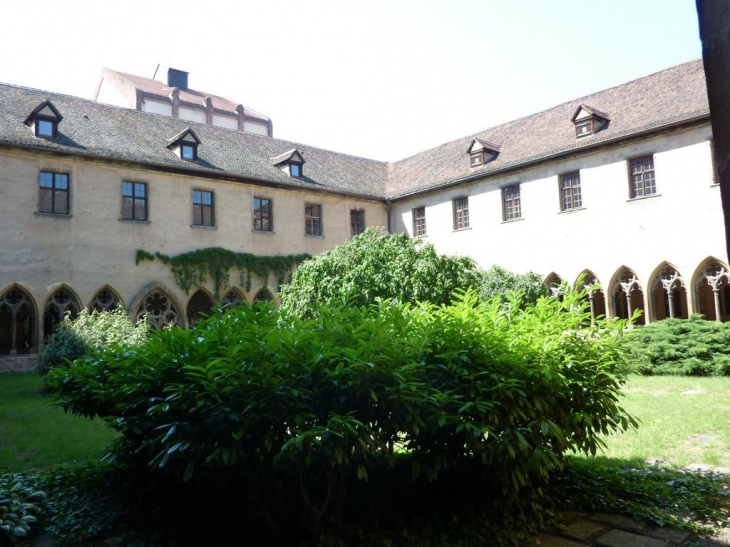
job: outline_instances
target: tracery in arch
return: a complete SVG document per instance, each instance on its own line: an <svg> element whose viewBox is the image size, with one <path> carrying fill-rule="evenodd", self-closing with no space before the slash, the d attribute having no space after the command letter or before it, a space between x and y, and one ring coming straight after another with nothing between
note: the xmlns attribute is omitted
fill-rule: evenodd
<svg viewBox="0 0 730 547"><path fill-rule="evenodd" d="M683 278L675 268L669 264L665 264L657 274L653 282L652 289L652 297L657 321L667 318L688 318L687 293L685 282Z"/></svg>
<svg viewBox="0 0 730 547"><path fill-rule="evenodd" d="M628 318L632 316L635 310L639 309L643 312L638 319L637 324L645 324L645 311L643 295L643 289L640 284L636 275L632 270L625 268L619 274L612 294L617 317L624 318Z"/></svg>
<svg viewBox="0 0 730 547"><path fill-rule="evenodd" d="M240 291L235 288L230 288L221 301L221 303L224 309L232 308L243 304L246 300Z"/></svg>
<svg viewBox="0 0 730 547"><path fill-rule="evenodd" d="M62 286L52 293L48 299L44 307L43 324L43 333L44 339L53 334L57 326L63 321L64 317L68 315L73 320L78 314L81 308L78 300L68 287Z"/></svg>
<svg viewBox="0 0 730 547"><path fill-rule="evenodd" d="M188 326L194 326L198 321L211 314L214 304L213 300L209 294L203 289L198 289L190 299L187 305L186 315L188 322Z"/></svg>
<svg viewBox="0 0 730 547"><path fill-rule="evenodd" d="M90 311L95 311L99 312L106 311L113 311L121 304L121 300L114 290L106 286L105 286L96 293L91 302L89 308Z"/></svg>
<svg viewBox="0 0 730 547"><path fill-rule="evenodd" d="M181 317L176 307L169 296L160 289L154 289L148 293L140 305L134 317L135 325L142 317L146 315L151 326L158 329L169 325L175 325L182 326L182 322Z"/></svg>
<svg viewBox="0 0 730 547"><path fill-rule="evenodd" d="M727 321L730 319L730 274L727 267L714 259L707 262L702 269L697 282L697 290L699 309L700 313L708 320Z"/></svg>
<svg viewBox="0 0 730 547"><path fill-rule="evenodd" d="M580 290L585 290L586 294L585 298L589 301L591 317L591 324L594 325L597 318L601 318L606 316L606 304L605 295L598 279L590 270L585 270L579 278L581 281L581 286L577 287Z"/></svg>
<svg viewBox="0 0 730 547"><path fill-rule="evenodd" d="M0 295L0 355L28 354L32 352L35 346L34 338L36 319L35 306L30 296L21 287L13 286Z"/></svg>
<svg viewBox="0 0 730 547"><path fill-rule="evenodd" d="M557 298L561 298L561 288L563 281L560 276L553 272L547 276L544 282L548 287L551 295Z"/></svg>
<svg viewBox="0 0 730 547"><path fill-rule="evenodd" d="M274 298L270 291L265 287L260 289L254 297L253 301L254 303L261 302L269 302L274 300Z"/></svg>

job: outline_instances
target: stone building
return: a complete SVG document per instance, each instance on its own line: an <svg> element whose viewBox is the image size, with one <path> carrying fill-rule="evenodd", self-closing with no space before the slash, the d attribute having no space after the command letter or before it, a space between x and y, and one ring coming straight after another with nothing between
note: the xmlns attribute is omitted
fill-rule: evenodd
<svg viewBox="0 0 730 547"><path fill-rule="evenodd" d="M445 144L397 162L387 163L346 155L252 133L11 85L0 86L0 355L33 354L62 315L86 307L103 310L121 303L133 319L147 313L156 326L172 323L187 326L216 299L236 301L273 298L278 290L278 278L254 276L248 286L234 276L221 294L210 281L183 290L170 268L159 260L137 262L138 252L171 256L216 247L259 256L316 254L341 243L368 226L380 226L432 242L440 252L472 255L483 268L497 264L513 271L540 271L548 284L598 284L590 299L593 313L623 316L642 308L645 322L702 312L708 319L730 319L730 293L719 188L715 181L711 149L712 139L702 63L698 59Z"/></svg>

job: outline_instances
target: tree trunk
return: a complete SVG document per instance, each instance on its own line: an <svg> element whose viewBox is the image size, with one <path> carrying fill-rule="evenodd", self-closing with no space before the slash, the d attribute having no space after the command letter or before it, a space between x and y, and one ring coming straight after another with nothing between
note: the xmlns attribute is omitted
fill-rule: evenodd
<svg viewBox="0 0 730 547"><path fill-rule="evenodd" d="M696 0L704 66L706 78L713 138L713 154L716 167L716 176L719 183L724 216L726 249L726 260L730 255L730 3L726 0Z"/></svg>

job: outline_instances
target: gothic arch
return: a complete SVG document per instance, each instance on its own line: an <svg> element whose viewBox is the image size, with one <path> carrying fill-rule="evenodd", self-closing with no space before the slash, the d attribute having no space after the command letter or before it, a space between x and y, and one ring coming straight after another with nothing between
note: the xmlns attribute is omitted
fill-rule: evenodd
<svg viewBox="0 0 730 547"><path fill-rule="evenodd" d="M707 257L700 265L693 276L693 285L696 290L696 308L707 320L726 321L730 320L730 270L726 264L713 257Z"/></svg>
<svg viewBox="0 0 730 547"><path fill-rule="evenodd" d="M35 350L36 344L37 307L30 293L17 284L12 284L0 294L0 355L28 354Z"/></svg>
<svg viewBox="0 0 730 547"><path fill-rule="evenodd" d="M635 310L639 309L643 312L638 319L636 324L645 324L646 320L646 312L644 302L644 290L635 272L626 266L619 268L613 277L611 285L611 292L614 315L621 318L628 318L632 316Z"/></svg>
<svg viewBox="0 0 730 547"><path fill-rule="evenodd" d="M253 303L262 302L273 302L274 298L270 290L266 287L262 287L255 295L253 299Z"/></svg>
<svg viewBox="0 0 730 547"><path fill-rule="evenodd" d="M552 272L546 276L543 282L549 289L552 296L556 297L560 297L561 287L563 280L559 275L554 272Z"/></svg>
<svg viewBox="0 0 730 547"><path fill-rule="evenodd" d="M64 284L60 284L48 297L43 307L43 340L52 335L58 325L63 321L64 317L68 315L73 319L77 316L81 309L80 299L71 288Z"/></svg>
<svg viewBox="0 0 730 547"><path fill-rule="evenodd" d="M123 302L118 292L108 285L104 285L95 293L88 306L89 312L114 311L119 305L123 306Z"/></svg>
<svg viewBox="0 0 730 547"><path fill-rule="evenodd" d="M188 326L192 327L201 319L203 318L203 314L210 316L214 307L214 301L210 293L205 288L198 288L188 301L186 308L186 315Z"/></svg>
<svg viewBox="0 0 730 547"><path fill-rule="evenodd" d="M232 308L248 302L247 301L244 295L243 291L235 287L230 287L226 293L221 300L222 307L226 309Z"/></svg>
<svg viewBox="0 0 730 547"><path fill-rule="evenodd" d="M138 299L138 303L135 310L133 322L136 324L143 316L147 316L150 325L154 328L161 328L170 325L184 326L183 319L178 310L180 309L173 299L165 289L158 285L153 285Z"/></svg>
<svg viewBox="0 0 730 547"><path fill-rule="evenodd" d="M607 315L606 301L605 294L597 277L592 271L586 269L577 278L575 288L578 290L585 290L586 294L584 298L588 300L591 317L591 325L595 324L596 319L604 317Z"/></svg>
<svg viewBox="0 0 730 547"><path fill-rule="evenodd" d="M687 287L684 279L674 265L665 261L658 266L651 275L651 309L653 318L659 320L670 318L688 318L688 310Z"/></svg>

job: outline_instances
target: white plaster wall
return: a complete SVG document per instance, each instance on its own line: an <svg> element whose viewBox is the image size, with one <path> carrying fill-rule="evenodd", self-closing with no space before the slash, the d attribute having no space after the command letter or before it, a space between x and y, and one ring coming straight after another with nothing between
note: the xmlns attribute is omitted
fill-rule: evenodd
<svg viewBox="0 0 730 547"><path fill-rule="evenodd" d="M392 205L392 231L412 233L412 208L426 206L427 241L433 243L440 252L470 255L484 268L496 264L516 272L534 271L546 276L553 271L572 284L584 269L591 269L606 287L622 265L633 269L646 289L656 269L664 260L673 264L688 283L703 260L711 255L725 261L723 217L718 186L714 185L709 141L712 131L706 126L539 166L507 175L497 176L397 202ZM648 154L654 154L657 196L630 200L627 159ZM558 175L580 170L583 209L561 213ZM522 220L503 222L501 188L516 183L521 184ZM453 232L452 199L469 196L470 229Z"/></svg>
<svg viewBox="0 0 730 547"><path fill-rule="evenodd" d="M252 122L244 121L244 131L246 132L253 133L266 136L268 135L268 125L262 124Z"/></svg>
<svg viewBox="0 0 730 547"><path fill-rule="evenodd" d="M136 98L133 93L131 96L126 96L111 83L107 78L103 78L100 85L98 95L96 100L99 102L127 108L136 108Z"/></svg>
<svg viewBox="0 0 730 547"><path fill-rule="evenodd" d="M385 205L377 201L351 199L296 189L288 190L263 188L252 184L224 182L194 177L156 173L129 167L117 167L91 162L38 156L19 152L0 154L0 238L2 242L0 266L0 293L16 282L28 290L41 313L47 298L61 284L67 284L77 295L85 307L102 286L108 284L119 293L127 308L153 284L160 283L172 297L182 317L189 297L176 284L168 268L158 261L135 264L136 251L161 252L170 256L207 247L221 247L259 255L316 254L342 243L350 237L350 208L365 208L367 225L385 226L387 222ZM69 173L71 215L38 215L38 175L41 170ZM147 182L148 186L149 222L121 221L121 185L123 181ZM216 227L212 229L192 227L192 189L214 191ZM274 233L256 232L252 230L252 200L254 195L273 199ZM304 236L304 203L322 204L324 236ZM268 286L274 294L278 289L274 275L267 280L255 279L247 296L250 301L261 286ZM232 276L234 286L239 281Z"/></svg>
<svg viewBox="0 0 730 547"><path fill-rule="evenodd" d="M181 119L196 122L206 124L206 114L205 110L197 110L183 107L179 107L178 113L178 117Z"/></svg>
<svg viewBox="0 0 730 547"><path fill-rule="evenodd" d="M142 111L147 112L169 116L172 116L172 105L169 103L165 103L158 101L147 99L142 100Z"/></svg>
<svg viewBox="0 0 730 547"><path fill-rule="evenodd" d="M238 128L238 119L233 117L214 114L213 117L213 125L227 128L235 130L239 129Z"/></svg>

